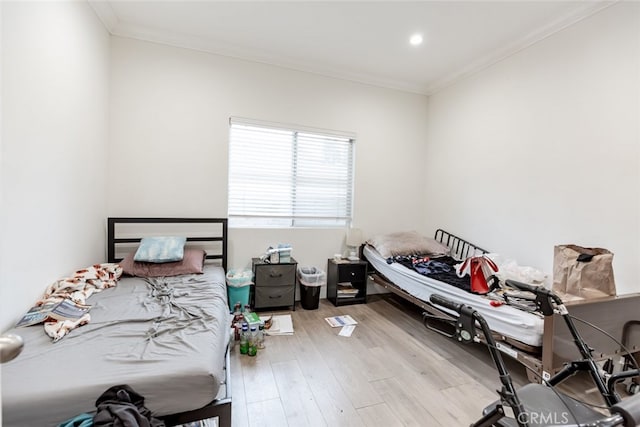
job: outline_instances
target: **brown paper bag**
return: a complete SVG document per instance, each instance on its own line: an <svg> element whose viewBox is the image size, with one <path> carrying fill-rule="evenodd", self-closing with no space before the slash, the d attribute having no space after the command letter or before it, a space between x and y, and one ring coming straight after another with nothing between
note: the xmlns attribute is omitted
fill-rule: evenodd
<svg viewBox="0 0 640 427"><path fill-rule="evenodd" d="M587 299L616 295L616 290L612 265L613 255L608 249L596 248L586 248L576 245L558 245L554 247L553 291L561 296L572 296Z"/></svg>

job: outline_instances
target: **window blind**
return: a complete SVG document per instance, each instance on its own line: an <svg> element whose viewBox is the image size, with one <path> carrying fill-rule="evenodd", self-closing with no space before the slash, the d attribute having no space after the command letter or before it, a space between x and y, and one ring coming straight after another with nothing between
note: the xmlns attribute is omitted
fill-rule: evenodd
<svg viewBox="0 0 640 427"><path fill-rule="evenodd" d="M353 172L354 140L352 136L306 129L295 129L280 125L254 122L243 119L232 118L230 122L228 202L229 225L237 227L324 227L348 225L351 221L353 193Z"/></svg>

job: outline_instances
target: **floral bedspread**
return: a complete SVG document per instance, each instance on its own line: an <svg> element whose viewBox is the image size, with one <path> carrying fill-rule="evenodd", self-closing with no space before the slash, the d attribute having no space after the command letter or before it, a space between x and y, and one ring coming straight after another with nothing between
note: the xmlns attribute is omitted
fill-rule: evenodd
<svg viewBox="0 0 640 427"><path fill-rule="evenodd" d="M42 298L38 300L37 305L41 305L46 303L59 301L63 299L69 299L78 304L86 305L86 301L92 294L117 285L117 281L122 274L122 269L118 264L110 263L104 263L102 264L96 264L86 268L78 270L70 277L59 279L47 287ZM74 320L55 320L51 319L44 323L45 331L55 342L62 338L72 330L89 322L91 318L89 313L85 313L80 319Z"/></svg>

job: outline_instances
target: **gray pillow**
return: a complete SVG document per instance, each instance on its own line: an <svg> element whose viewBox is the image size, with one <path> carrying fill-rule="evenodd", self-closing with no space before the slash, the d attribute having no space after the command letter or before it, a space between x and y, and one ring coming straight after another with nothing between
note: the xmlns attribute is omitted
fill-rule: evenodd
<svg viewBox="0 0 640 427"><path fill-rule="evenodd" d="M396 256L411 255L418 254L422 255L435 256L449 255L450 248L432 238L426 237L414 231L407 232L397 232L378 235L367 240L367 244L372 246L385 258Z"/></svg>

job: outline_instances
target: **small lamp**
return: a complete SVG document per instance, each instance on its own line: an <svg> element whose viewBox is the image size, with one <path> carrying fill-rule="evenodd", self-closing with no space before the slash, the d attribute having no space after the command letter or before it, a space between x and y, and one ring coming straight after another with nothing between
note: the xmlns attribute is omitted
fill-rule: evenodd
<svg viewBox="0 0 640 427"><path fill-rule="evenodd" d="M346 241L346 246L350 248L350 254L348 257L349 260L353 261L357 261L360 259L357 255L357 249L363 241L363 237L362 230L357 228L351 228L347 230Z"/></svg>

